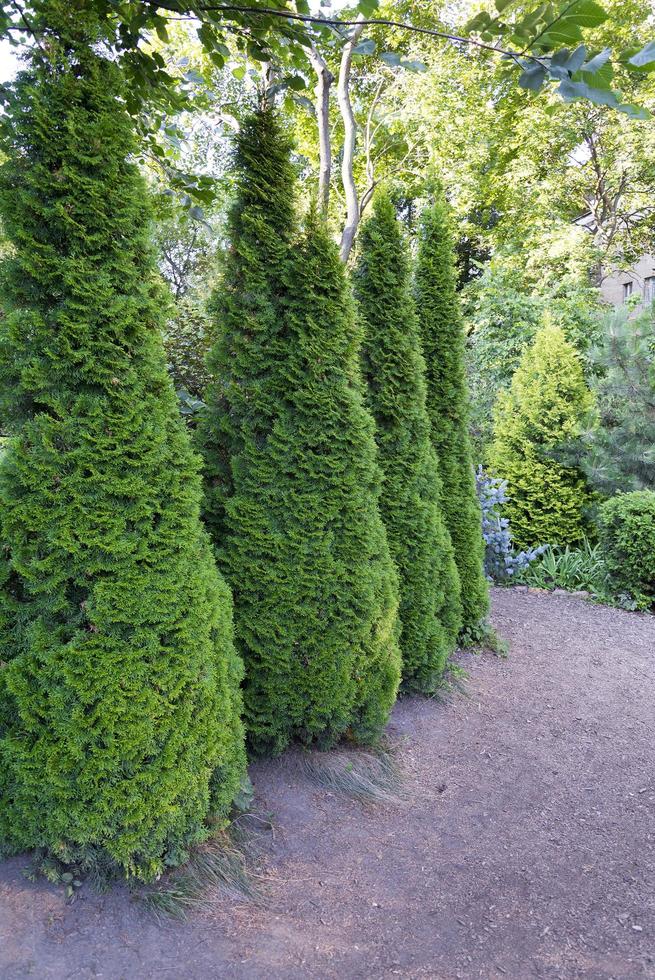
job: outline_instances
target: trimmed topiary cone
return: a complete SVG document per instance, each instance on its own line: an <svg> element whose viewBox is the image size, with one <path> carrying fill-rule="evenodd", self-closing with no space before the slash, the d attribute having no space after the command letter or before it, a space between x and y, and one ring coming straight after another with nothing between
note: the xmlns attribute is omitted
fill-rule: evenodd
<svg viewBox="0 0 655 980"><path fill-rule="evenodd" d="M436 453L442 484L442 506L453 547L460 581L463 616L462 631L464 638L474 640L480 636L489 606L488 586L484 572L484 546L481 527L481 513L476 491L468 426L468 399L465 369L465 340L456 291L454 255L445 202L438 198L422 215L415 279L416 302L422 346L426 364L428 414L430 418L432 441Z"/></svg>
<svg viewBox="0 0 655 980"><path fill-rule="evenodd" d="M162 308L149 241L147 190L130 158L136 150L118 68L93 51L100 32L91 16L55 3L43 8L40 31L48 55L33 47L31 65L16 81L3 134L8 160L0 170L0 209L13 252L4 262L0 363L3 421L12 438L0 469L0 534L5 557L0 602L3 648L0 675L0 840L9 851L41 846L64 861L119 865L126 874L149 878L185 858L188 846L207 837L207 820L223 823L246 770L238 685L243 671L232 644L231 594L215 568L209 540L201 525L199 460L192 452L166 369L161 340Z"/></svg>
<svg viewBox="0 0 655 980"><path fill-rule="evenodd" d="M209 413L203 428L209 482L207 501L209 526L227 528L219 557L234 591L236 638L246 666L244 697L247 734L254 751L278 753L292 740L329 746L345 734L365 743L378 737L397 694L400 670L397 636L397 581L378 507L379 480L372 418L364 406L357 331L344 268L323 226L312 216L305 234L296 241L289 150L271 110L260 111L244 124L238 139L239 196L231 221L231 241L223 283L215 304L219 337L211 362L218 385L208 393Z"/></svg>
<svg viewBox="0 0 655 980"><path fill-rule="evenodd" d="M430 439L430 425L426 405L425 364L421 351L411 289L410 272L406 247L392 202L386 196L376 195L373 214L361 231L359 259L354 275L355 290L364 334L363 357L364 376L368 384L368 402L376 423L376 439L384 477L380 504L391 551L399 571L400 591L401 646L403 661L403 686L431 693L439 683L448 655L454 650L461 623L460 587L450 539L441 510L439 469Z"/></svg>

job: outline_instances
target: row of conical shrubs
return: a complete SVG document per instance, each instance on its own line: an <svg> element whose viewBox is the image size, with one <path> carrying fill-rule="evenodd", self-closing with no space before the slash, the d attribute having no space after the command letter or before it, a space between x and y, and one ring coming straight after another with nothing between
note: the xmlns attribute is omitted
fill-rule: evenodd
<svg viewBox="0 0 655 980"><path fill-rule="evenodd" d="M184 859L188 848L224 822L246 771L242 716L253 751L278 753L293 740L329 746L345 735L364 744L380 735L402 679L408 689L434 690L462 626L470 635L487 613L480 530L466 431L461 329L456 315L452 258L441 204L428 211L420 246L416 287L420 317L414 313L407 253L390 201L381 197L364 232L355 282L361 314L358 320L344 268L322 222L314 213L299 230L290 149L271 110L259 110L241 127L236 154L238 189L230 221L230 246L213 308L217 336L210 363L215 379L199 434L205 469L204 516L219 568L202 524L200 464L178 414L161 346L162 311L149 239L146 189L132 160L137 149L119 70L93 46L102 35L91 11L82 15L53 0L37 26L48 39L14 86L5 127L6 162L0 170L0 209L13 252L5 262L0 357L3 422L12 438L0 470L2 668L0 672L0 844L7 850L43 847L65 862L110 862L145 879Z"/></svg>

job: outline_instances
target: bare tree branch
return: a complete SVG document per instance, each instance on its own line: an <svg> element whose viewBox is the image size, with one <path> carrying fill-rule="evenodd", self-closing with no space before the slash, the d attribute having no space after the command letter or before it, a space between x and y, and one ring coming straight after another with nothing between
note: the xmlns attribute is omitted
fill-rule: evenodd
<svg viewBox="0 0 655 980"><path fill-rule="evenodd" d="M340 253L343 262L347 262L360 219L360 210L358 196L354 178L353 164L356 141L356 124L350 99L349 88L353 53L364 29L364 19L360 16L350 37L344 46L341 59L337 91L337 95L344 126L344 139L341 171L346 201L346 222L341 236Z"/></svg>

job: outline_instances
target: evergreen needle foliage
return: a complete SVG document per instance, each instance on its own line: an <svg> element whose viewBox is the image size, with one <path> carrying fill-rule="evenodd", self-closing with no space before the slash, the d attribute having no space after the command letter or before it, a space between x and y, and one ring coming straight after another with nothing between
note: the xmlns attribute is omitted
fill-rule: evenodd
<svg viewBox="0 0 655 980"><path fill-rule="evenodd" d="M363 742L377 738L396 696L400 670L397 640L397 581L378 507L379 480L372 419L364 405L359 357L360 339L342 263L324 228L312 217L301 241L294 241L293 186L288 147L271 110L261 110L243 126L238 139L239 198L231 218L231 242L222 287L215 303L219 338L211 360L217 383L207 396L211 409L204 426L209 482L207 502L210 526L227 528L219 556L234 591L236 637L245 662L245 718L250 741L256 751L280 752L293 739L329 746L346 733Z"/></svg>
<svg viewBox="0 0 655 980"><path fill-rule="evenodd" d="M69 41L32 49L32 67L18 77L2 131L8 159L0 171L0 210L14 252L4 261L0 369L3 421L12 438L0 470L1 539L4 557L0 603L3 646L0 674L0 839L7 850L44 847L58 859L94 866L106 855L127 873L148 878L185 858L187 846L206 837L206 818L222 823L243 776L245 762L238 687L242 671L233 649L230 594L216 569L199 515L202 483L168 376L160 336L160 308L150 247L146 188L130 158L136 149L118 67L94 53L98 34L92 17L63 3L44 4L43 36L55 23Z"/></svg>
<svg viewBox="0 0 655 980"><path fill-rule="evenodd" d="M376 422L376 438L384 477L380 504L392 554L399 572L401 635L404 686L432 693L441 678L447 657L454 649L461 622L459 578L440 505L440 481L435 453L430 440L430 424L426 407L425 371L411 291L409 261L391 199L377 195L372 216L361 232L359 261L354 277L361 322L364 330L363 363L370 407Z"/></svg>
<svg viewBox="0 0 655 980"><path fill-rule="evenodd" d="M465 365L465 338L457 299L453 248L445 202L439 198L423 212L420 234L416 271L416 298L421 338L427 373L427 404L432 436L443 487L442 506L453 547L460 580L464 635L474 638L479 634L489 606L488 586L484 571L484 546L468 428L468 401Z"/></svg>
<svg viewBox="0 0 655 980"><path fill-rule="evenodd" d="M585 530L585 512L592 500L585 479L579 469L559 462L556 455L561 448L578 438L592 408L593 399L585 383L580 359L559 326L546 326L539 331L532 346L525 351L508 392L500 392L496 408L493 441L489 453L489 464L496 475L507 482L508 501L506 509L515 542L523 549L542 544L563 545L582 543Z"/></svg>
<svg viewBox="0 0 655 980"><path fill-rule="evenodd" d="M644 490L655 488L655 334L653 309L647 310L636 316L625 307L614 311L607 317L601 341L591 354L595 375L592 387L598 407L598 424L590 427L584 434L579 447L579 463L593 484L603 493L609 495L618 491Z"/></svg>
<svg viewBox="0 0 655 980"><path fill-rule="evenodd" d="M206 391L207 409L198 434L204 463L205 479L204 518L219 549L226 529L226 502L234 494L233 468L242 451L266 439L277 411L278 399L285 393L274 388L283 380L273 367L284 360L288 340L285 336L286 291L292 279L292 238L296 231L294 192L295 174L290 160L291 146L271 111L262 110L244 119L235 145L234 174L239 190L229 218L229 242L220 284L208 305L216 326L213 346L207 360L210 375L217 379Z"/></svg>

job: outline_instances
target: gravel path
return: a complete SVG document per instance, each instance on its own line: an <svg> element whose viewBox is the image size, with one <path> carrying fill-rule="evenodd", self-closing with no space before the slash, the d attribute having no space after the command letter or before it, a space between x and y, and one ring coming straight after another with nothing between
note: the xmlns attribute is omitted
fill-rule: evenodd
<svg viewBox="0 0 655 980"><path fill-rule="evenodd" d="M123 887L99 897L85 887L74 905L66 905L60 889L23 879L24 858L0 865L0 979L104 977L108 980L213 980L217 978L438 978L655 978L655 618L595 606L571 597L497 589L493 600L495 626L511 645L509 659L466 655L461 660L470 677L466 696L454 694L446 703L419 699L401 701L389 727L404 772L406 800L368 806L310 783L299 753L253 767L257 812L269 814L275 830L265 838L265 906L218 900L213 911L182 922L158 923Z"/></svg>

